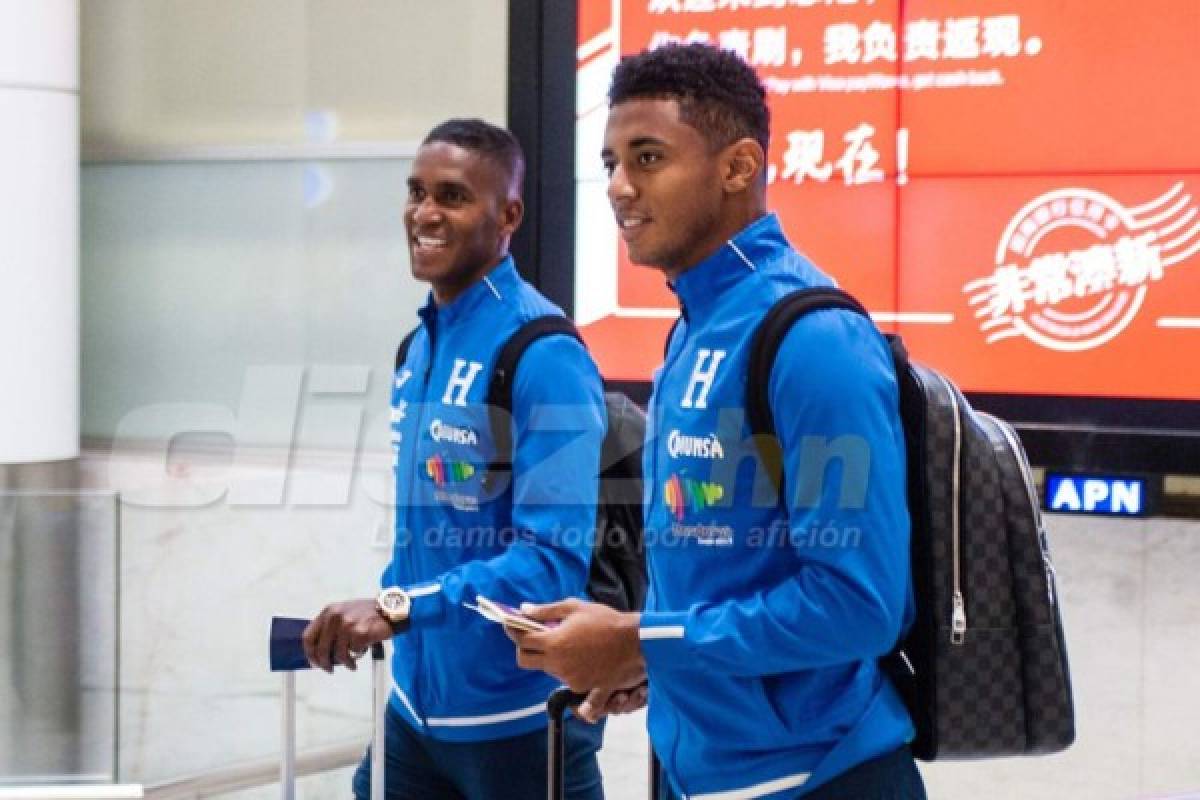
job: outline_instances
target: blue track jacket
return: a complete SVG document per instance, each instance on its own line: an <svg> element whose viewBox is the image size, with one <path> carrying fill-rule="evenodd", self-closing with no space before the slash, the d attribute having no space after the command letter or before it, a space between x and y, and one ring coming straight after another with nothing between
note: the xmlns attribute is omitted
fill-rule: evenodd
<svg viewBox="0 0 1200 800"><path fill-rule="evenodd" d="M413 596L411 628L394 640L392 706L419 731L441 740L476 741L515 736L546 726L545 701L559 683L545 674L518 669L513 646L500 627L461 605L481 595L512 605L583 595L594 539L600 451L606 423L600 376L585 349L573 338L555 335L535 341L522 357L513 387L513 477L491 486L485 476L496 456L484 403L498 349L524 321L561 311L520 278L510 257L453 301L439 308L431 299L420 312L422 324L393 380L391 425L396 477L396 541L393 559L381 583L405 587Z"/></svg>
<svg viewBox="0 0 1200 800"><path fill-rule="evenodd" d="M844 311L819 311L800 319L784 340L767 388L782 449L786 502L781 501L758 457L743 411L751 337L771 304L789 291L832 281L789 245L774 214L752 223L711 257L680 275L673 285L684 312L654 384L644 462L650 590L639 633L650 682L648 722L652 742L677 793L692 800L796 797L865 760L893 750L912 738L913 726L895 689L881 674L875 659L889 652L913 616L904 448L894 370L886 343L868 320Z"/></svg>

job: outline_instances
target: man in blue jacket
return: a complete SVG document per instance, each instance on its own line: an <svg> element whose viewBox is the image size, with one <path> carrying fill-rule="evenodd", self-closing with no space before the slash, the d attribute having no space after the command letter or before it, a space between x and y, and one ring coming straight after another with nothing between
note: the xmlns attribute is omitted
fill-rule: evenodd
<svg viewBox="0 0 1200 800"><path fill-rule="evenodd" d="M644 613L623 614L575 599L525 609L536 618L562 620L548 633L509 633L518 642L521 665L554 673L576 690L592 690L580 713L593 719L628 702L628 688L649 679L649 735L675 797L701 798L924 798L924 789L907 746L914 729L902 701L876 662L892 648L913 615L904 450L896 380L887 344L867 319L845 311L817 311L798 320L785 338L767 387L781 454L784 492L776 492L744 417L748 359L753 333L773 303L791 290L833 282L788 243L777 217L767 212L765 175L769 116L763 87L751 68L731 52L693 45L669 46L624 59L614 73L602 158L610 176L608 194L632 262L661 269L679 300L682 315L653 386L644 461L649 594Z"/></svg>
<svg viewBox="0 0 1200 800"><path fill-rule="evenodd" d="M392 420L396 486L396 544L379 595L330 605L317 616L303 635L308 660L325 671L340 663L350 668L371 644L394 637L393 689L387 714L386 781L388 798L494 800L544 796L546 781L546 699L559 683L548 675L520 670L502 630L467 607L481 596L507 604L583 595L594 539L599 458L606 421L599 373L580 342L559 334L537 340L524 353L513 381L511 472L488 467L509 462L509 453L497 453L484 400L499 348L525 321L562 312L521 279L508 252L509 242L522 217L523 155L511 133L479 120L451 120L433 128L415 154L404 213L413 275L431 286L429 301L419 312L421 323L393 377ZM600 744L600 729L573 720L568 723L567 796L579 800L603 798L595 754ZM354 779L355 794L365 800L369 785L369 759L364 759Z"/></svg>

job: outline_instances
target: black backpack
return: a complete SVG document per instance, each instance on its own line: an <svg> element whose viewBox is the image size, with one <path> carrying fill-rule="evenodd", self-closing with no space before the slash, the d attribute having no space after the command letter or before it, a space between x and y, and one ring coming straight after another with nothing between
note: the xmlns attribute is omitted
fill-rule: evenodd
<svg viewBox="0 0 1200 800"><path fill-rule="evenodd" d="M606 391L607 430L602 447L595 546L586 590L591 598L621 611L641 610L644 602L647 580L643 540L642 452L646 423L644 412L624 394ZM583 343L572 321L562 316L548 315L525 322L501 347L489 381L486 396L490 428L498 457L489 466L485 480L494 483L511 472L513 380L522 355L533 342L546 336L568 335ZM396 352L395 369L399 370L407 358L408 350L415 333L415 329L403 339Z"/></svg>
<svg viewBox="0 0 1200 800"><path fill-rule="evenodd" d="M898 379L902 422L906 441L908 505L912 522L911 555L917 613L912 629L880 663L903 697L916 726L913 754L925 760L982 758L1058 752L1072 744L1075 734L1073 698L1053 567L1029 463L1015 431L1004 420L973 410L952 382L930 368L911 362L899 336L887 336ZM767 391L770 372L784 337L799 317L818 309L845 309L871 318L854 298L838 289L812 288L794 292L778 300L755 332L748 371L747 414L769 470L778 464L777 445Z"/></svg>

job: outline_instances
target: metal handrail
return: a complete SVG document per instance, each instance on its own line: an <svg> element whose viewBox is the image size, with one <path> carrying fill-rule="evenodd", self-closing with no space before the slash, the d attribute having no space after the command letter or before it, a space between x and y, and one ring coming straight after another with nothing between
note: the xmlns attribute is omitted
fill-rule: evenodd
<svg viewBox="0 0 1200 800"><path fill-rule="evenodd" d="M145 791L145 800L197 800L236 791L274 784L280 781L280 763L278 757L265 759L213 770L190 777L168 781L147 787ZM359 764L367 744L362 739L352 742L310 749L298 755L295 764L295 774L299 777L317 774Z"/></svg>

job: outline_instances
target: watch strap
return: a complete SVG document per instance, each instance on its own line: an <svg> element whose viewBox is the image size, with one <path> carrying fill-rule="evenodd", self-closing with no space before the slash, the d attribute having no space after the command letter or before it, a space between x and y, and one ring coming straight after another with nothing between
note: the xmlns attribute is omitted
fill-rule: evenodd
<svg viewBox="0 0 1200 800"><path fill-rule="evenodd" d="M382 609L377 606L376 611L390 626L394 635L398 635L409 630L411 623L410 616L399 621L395 621L385 613Z"/></svg>

